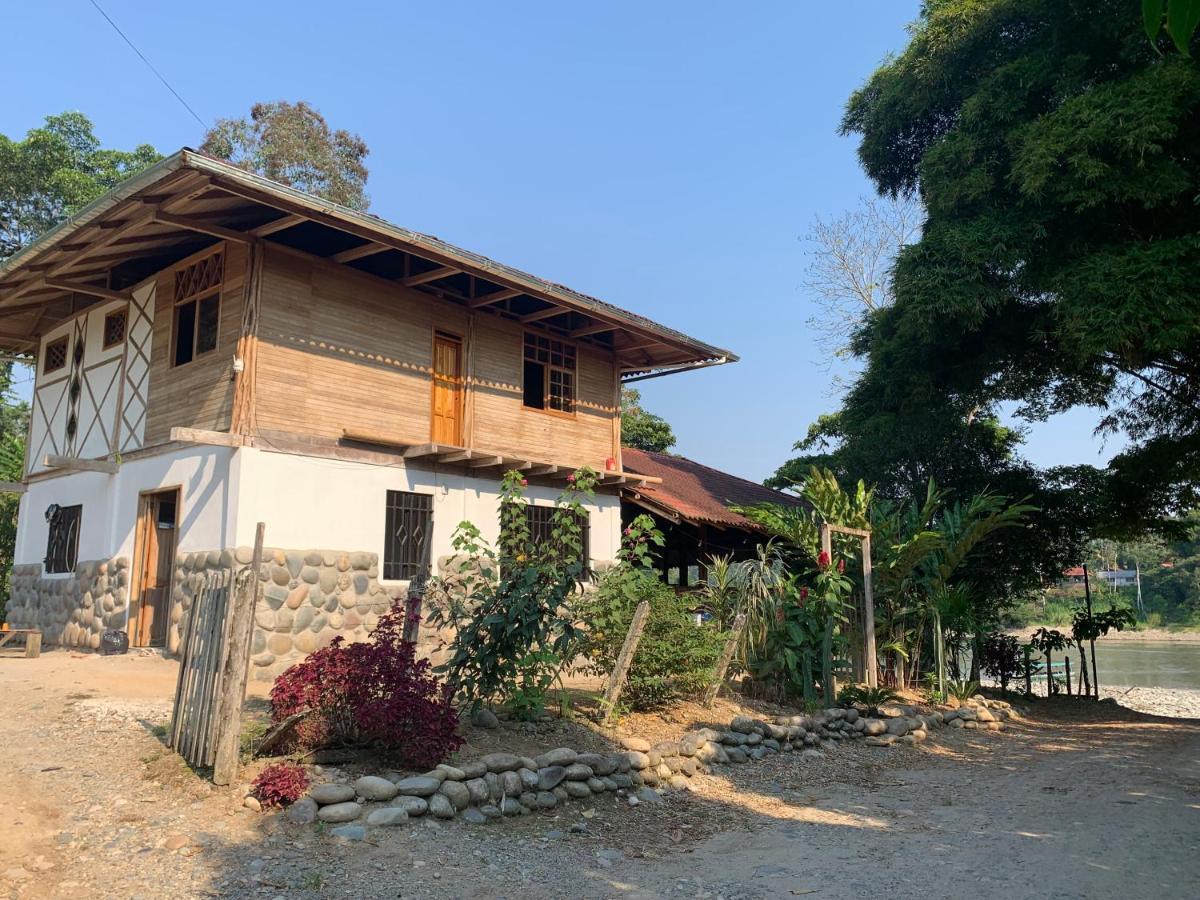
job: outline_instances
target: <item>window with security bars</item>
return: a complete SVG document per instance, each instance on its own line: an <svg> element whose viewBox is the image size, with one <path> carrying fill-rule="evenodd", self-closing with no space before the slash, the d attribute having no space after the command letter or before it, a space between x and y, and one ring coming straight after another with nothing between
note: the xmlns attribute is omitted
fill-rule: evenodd
<svg viewBox="0 0 1200 900"><path fill-rule="evenodd" d="M123 308L107 314L104 321L103 340L103 349L107 350L124 342L125 338L127 319L127 311Z"/></svg>
<svg viewBox="0 0 1200 900"><path fill-rule="evenodd" d="M576 348L570 343L534 333L526 333L524 341L524 381L523 385L524 405L530 408L551 410L566 413L574 413L576 401Z"/></svg>
<svg viewBox="0 0 1200 900"><path fill-rule="evenodd" d="M557 507L526 505L525 510L526 522L529 528L531 541L535 547L549 547L554 543L553 530L553 517ZM590 519L585 510L577 513L581 531L582 558L580 560L584 571L588 570L590 558Z"/></svg>
<svg viewBox="0 0 1200 900"><path fill-rule="evenodd" d="M386 500L385 535L383 578L390 580L408 580L428 569L432 527L432 495L402 491L388 490Z"/></svg>
<svg viewBox="0 0 1200 900"><path fill-rule="evenodd" d="M45 350L42 369L44 375L61 369L66 365L67 357L68 338L63 336L47 344Z"/></svg>
<svg viewBox="0 0 1200 900"><path fill-rule="evenodd" d="M44 563L46 574L70 573L74 571L77 561L78 546L82 509L82 505L62 506L55 504L50 506L46 513L46 518L49 525L47 551Z"/></svg>
<svg viewBox="0 0 1200 900"><path fill-rule="evenodd" d="M220 292L222 287L224 255L219 251L175 273L175 283L173 331L174 341L172 360L175 366L183 365L202 355L217 349L220 320Z"/></svg>

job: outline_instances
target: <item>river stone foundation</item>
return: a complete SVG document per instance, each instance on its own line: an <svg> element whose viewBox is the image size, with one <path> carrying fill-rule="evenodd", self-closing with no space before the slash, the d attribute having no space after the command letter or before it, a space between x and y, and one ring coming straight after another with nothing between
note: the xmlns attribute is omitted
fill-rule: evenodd
<svg viewBox="0 0 1200 900"><path fill-rule="evenodd" d="M46 575L42 563L14 565L10 582L10 596L6 610L7 622L14 628L35 628L41 630L43 643L83 649L99 649L102 632L108 629L125 629L127 620L130 572L129 561L125 556L110 559L78 562L73 573Z"/></svg>

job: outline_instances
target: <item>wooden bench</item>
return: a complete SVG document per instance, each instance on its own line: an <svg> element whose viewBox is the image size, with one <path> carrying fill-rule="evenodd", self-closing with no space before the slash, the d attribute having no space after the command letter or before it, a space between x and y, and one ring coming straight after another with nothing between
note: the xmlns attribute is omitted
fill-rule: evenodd
<svg viewBox="0 0 1200 900"><path fill-rule="evenodd" d="M25 658L39 658L42 639L42 633L36 629L8 629L0 631L0 648L2 648L19 635L24 637L25 653Z"/></svg>

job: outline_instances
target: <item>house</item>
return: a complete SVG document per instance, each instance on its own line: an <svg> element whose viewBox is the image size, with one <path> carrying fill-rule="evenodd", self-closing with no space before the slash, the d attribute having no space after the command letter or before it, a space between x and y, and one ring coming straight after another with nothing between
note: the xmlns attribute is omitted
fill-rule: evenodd
<svg viewBox="0 0 1200 900"><path fill-rule="evenodd" d="M731 554L736 561L752 558L769 537L758 525L731 508L773 503L789 506L805 505L799 498L672 454L644 451L626 447L623 451L623 466L627 472L652 477L644 480L631 479L621 488L623 521L627 524L638 514L649 513L666 539L660 562L666 581L681 591L695 588L707 579L707 561L711 556Z"/></svg>
<svg viewBox="0 0 1200 900"><path fill-rule="evenodd" d="M264 678L339 634L361 639L411 577L450 552L455 526L469 519L495 539L500 475L515 468L528 477L534 535L547 532L545 511L577 468L592 467L603 479L587 511L587 556L594 562L613 558L619 542L621 486L654 484L653 474L625 471L620 440L619 395L623 378L671 373L734 361L735 355L642 317L441 241L341 207L185 149L130 179L0 265L0 347L37 359L25 478L4 488L22 493L8 620L15 626L41 627L48 642L96 648L105 629L126 629L133 644L179 648L181 622L207 573L246 565L258 522L265 523L268 559L253 645L256 676Z"/></svg>
<svg viewBox="0 0 1200 900"><path fill-rule="evenodd" d="M1138 580L1138 572L1134 569L1115 569L1111 570L1102 570L1097 573L1100 579L1113 587L1126 587L1136 585Z"/></svg>

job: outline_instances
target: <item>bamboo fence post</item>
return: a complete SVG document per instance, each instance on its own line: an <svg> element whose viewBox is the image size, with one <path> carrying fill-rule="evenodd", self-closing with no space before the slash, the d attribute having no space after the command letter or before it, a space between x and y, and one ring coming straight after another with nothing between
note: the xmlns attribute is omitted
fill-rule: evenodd
<svg viewBox="0 0 1200 900"><path fill-rule="evenodd" d="M636 609L622 649L618 657L603 700L603 723L607 724L611 719L620 695L627 672L631 665L649 614L649 601L643 600Z"/></svg>
<svg viewBox="0 0 1200 900"><path fill-rule="evenodd" d="M230 602L227 607L228 625L227 651L223 663L220 685L221 691L217 704L217 743L213 777L214 785L230 785L236 777L238 764L241 714L244 700L254 622L255 608L259 592L265 530L265 523L258 522L249 577L238 588L236 597L232 596L234 592L234 579L230 584Z"/></svg>
<svg viewBox="0 0 1200 900"><path fill-rule="evenodd" d="M1027 645L1024 648L1025 692L1027 696L1032 696L1032 670L1031 647Z"/></svg>
<svg viewBox="0 0 1200 900"><path fill-rule="evenodd" d="M704 701L704 707L711 707L723 683L735 652L746 620L745 612L738 614L734 621L733 628L725 644L715 672L713 681L706 690Z"/></svg>
<svg viewBox="0 0 1200 900"><path fill-rule="evenodd" d="M1066 692L1067 696L1072 696L1072 680L1070 658L1069 650L1064 653Z"/></svg>
<svg viewBox="0 0 1200 900"><path fill-rule="evenodd" d="M1095 699L1099 700L1099 689L1098 672L1096 663L1095 638L1089 640L1092 672L1092 691ZM1085 563L1083 567L1086 604L1089 626L1093 625L1092 618L1093 614L1088 567Z"/></svg>
<svg viewBox="0 0 1200 900"><path fill-rule="evenodd" d="M864 651L867 685L873 688L878 686L877 656L873 602L871 540L869 535L862 539L862 559L864 590Z"/></svg>
<svg viewBox="0 0 1200 900"><path fill-rule="evenodd" d="M834 693L832 679L832 657L833 619L831 614L826 621L822 644L822 651L821 670L823 698L826 706L831 707L834 701ZM832 566L832 548L831 529L828 523L822 522L820 529L820 537L821 549Z"/></svg>

